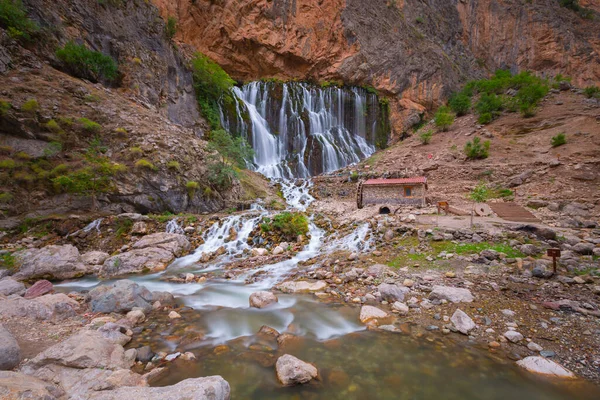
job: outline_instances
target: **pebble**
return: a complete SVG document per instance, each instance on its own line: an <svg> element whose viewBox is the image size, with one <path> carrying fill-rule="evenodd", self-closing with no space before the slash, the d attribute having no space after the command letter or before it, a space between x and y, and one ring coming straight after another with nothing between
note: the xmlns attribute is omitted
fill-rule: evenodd
<svg viewBox="0 0 600 400"><path fill-rule="evenodd" d="M456 277L456 273L451 271L449 271L445 273L445 276L448 278L454 278Z"/></svg>
<svg viewBox="0 0 600 400"><path fill-rule="evenodd" d="M172 319L176 319L181 318L181 315L175 311L171 311L168 315L169 318Z"/></svg>
<svg viewBox="0 0 600 400"><path fill-rule="evenodd" d="M496 341L491 341L493 342L489 342L488 345L491 348L497 348L501 347L501 344Z"/></svg>
<svg viewBox="0 0 600 400"><path fill-rule="evenodd" d="M179 352L175 352L177 353L170 354L165 357L165 360L168 361L172 361L179 357L182 354Z"/></svg>
<svg viewBox="0 0 600 400"><path fill-rule="evenodd" d="M556 354L554 351L548 350L543 350L539 352L542 357L549 358L551 358L557 355Z"/></svg>
<svg viewBox="0 0 600 400"><path fill-rule="evenodd" d="M414 285L414 281L410 279L405 279L403 282L403 286L408 287L412 287Z"/></svg>
<svg viewBox="0 0 600 400"><path fill-rule="evenodd" d="M439 330L439 327L435 325L431 325L427 327L426 326L426 330L431 331L435 331Z"/></svg>
<svg viewBox="0 0 600 400"><path fill-rule="evenodd" d="M503 335L505 338L514 343L516 343L524 339L523 335L520 333L516 331L508 330L510 331L505 332Z"/></svg>
<svg viewBox="0 0 600 400"><path fill-rule="evenodd" d="M532 351L535 351L539 352L543 350L543 348L539 345L533 342L529 342L527 346L528 349Z"/></svg>

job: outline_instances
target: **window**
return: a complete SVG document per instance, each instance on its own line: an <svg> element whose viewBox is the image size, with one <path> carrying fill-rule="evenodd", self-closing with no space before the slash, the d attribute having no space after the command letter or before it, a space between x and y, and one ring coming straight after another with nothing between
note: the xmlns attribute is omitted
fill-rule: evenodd
<svg viewBox="0 0 600 400"><path fill-rule="evenodd" d="M405 187L404 190L404 197L412 197L412 187Z"/></svg>

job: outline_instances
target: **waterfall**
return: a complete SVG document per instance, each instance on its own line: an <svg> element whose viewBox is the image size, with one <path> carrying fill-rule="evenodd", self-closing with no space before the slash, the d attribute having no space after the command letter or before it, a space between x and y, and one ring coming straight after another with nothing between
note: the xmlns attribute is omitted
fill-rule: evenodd
<svg viewBox="0 0 600 400"><path fill-rule="evenodd" d="M176 217L172 219L167 222L166 227L166 233L170 233L183 234L185 233L183 229L179 224Z"/></svg>
<svg viewBox="0 0 600 400"><path fill-rule="evenodd" d="M378 124L379 119L385 118L376 95L362 88L320 87L306 83L291 82L287 83L261 82L252 82L240 87L233 88L234 105L227 110L221 109L222 124L232 135L240 135L248 140L255 152L253 163L256 170L269 178L289 179L294 178L304 178L333 171L358 162L374 153L376 140L382 133L377 128L388 124Z"/></svg>
<svg viewBox="0 0 600 400"><path fill-rule="evenodd" d="M67 234L67 238L70 236L74 236L83 231L83 232L88 233L95 229L98 234L100 234L101 233L100 228L103 218L100 218L93 221L87 225L85 227L70 234Z"/></svg>

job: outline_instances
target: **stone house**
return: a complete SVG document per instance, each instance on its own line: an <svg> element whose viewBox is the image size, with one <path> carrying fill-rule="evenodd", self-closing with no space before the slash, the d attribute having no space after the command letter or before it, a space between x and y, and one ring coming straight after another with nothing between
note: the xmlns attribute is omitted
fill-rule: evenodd
<svg viewBox="0 0 600 400"><path fill-rule="evenodd" d="M426 205L427 177L411 177L407 178L385 179L371 179L359 182L357 188L357 205L359 209L366 205L378 204L382 206L382 212L386 212L385 208L390 212L390 206L397 206L408 205L422 207Z"/></svg>

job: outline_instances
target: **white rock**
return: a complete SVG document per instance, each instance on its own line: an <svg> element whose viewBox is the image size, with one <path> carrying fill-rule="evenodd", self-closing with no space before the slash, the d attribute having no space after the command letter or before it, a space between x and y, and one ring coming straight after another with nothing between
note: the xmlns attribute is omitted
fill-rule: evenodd
<svg viewBox="0 0 600 400"><path fill-rule="evenodd" d="M278 255L283 253L284 251L283 247L277 246L272 250L272 254L274 255Z"/></svg>
<svg viewBox="0 0 600 400"><path fill-rule="evenodd" d="M414 285L414 281L410 279L405 279L403 282L403 286L408 287L412 287Z"/></svg>
<svg viewBox="0 0 600 400"><path fill-rule="evenodd" d="M146 317L143 311L138 309L137 309L130 311L126 314L126 318L134 324L138 324L144 321Z"/></svg>
<svg viewBox="0 0 600 400"><path fill-rule="evenodd" d="M516 331L512 331L510 330L506 332L503 335L505 338L514 343L516 343L520 341L524 338L522 334Z"/></svg>
<svg viewBox="0 0 600 400"><path fill-rule="evenodd" d="M249 300L250 307L259 308L263 308L275 303L278 302L277 296L271 292L265 291L259 291L251 294Z"/></svg>
<svg viewBox="0 0 600 400"><path fill-rule="evenodd" d="M526 370L531 372L554 377L559 378L575 378L575 375L570 371L555 362L540 356L530 356L518 361L517 360L517 365Z"/></svg>
<svg viewBox="0 0 600 400"><path fill-rule="evenodd" d="M175 311L171 311L168 315L169 318L172 319L176 319L181 318L181 315Z"/></svg>
<svg viewBox="0 0 600 400"><path fill-rule="evenodd" d="M360 315L359 319L360 317L361 322L365 323L373 319L386 318L388 315L388 313L378 308L371 306L365 305L361 307Z"/></svg>
<svg viewBox="0 0 600 400"><path fill-rule="evenodd" d="M529 342L527 346L531 351L534 351L539 352L543 350L542 346L539 345L533 342Z"/></svg>
<svg viewBox="0 0 600 400"><path fill-rule="evenodd" d="M254 256L264 256L268 254L268 250L264 248L254 248L253 250L252 248L251 255Z"/></svg>
<svg viewBox="0 0 600 400"><path fill-rule="evenodd" d="M467 289L446 286L434 285L432 291L429 296L430 299L437 299L450 301L454 303L468 302L472 302L474 298L471 292Z"/></svg>
<svg viewBox="0 0 600 400"><path fill-rule="evenodd" d="M452 316L450 320L454 325L458 331L466 335L477 326L472 319L465 313L461 309L457 309Z"/></svg>
<svg viewBox="0 0 600 400"><path fill-rule="evenodd" d="M279 380L283 385L288 386L307 383L318 376L318 370L314 365L307 363L289 354L282 355L284 356L279 357L276 363L276 373Z"/></svg>
<svg viewBox="0 0 600 400"><path fill-rule="evenodd" d="M291 281L283 282L279 287L280 290L285 293L297 293L316 292L321 291L327 287L327 283L324 281L309 282L307 281L296 281L298 282Z"/></svg>
<svg viewBox="0 0 600 400"><path fill-rule="evenodd" d="M397 311L401 315L407 315L409 312L409 307L404 303L396 301L392 304L392 308Z"/></svg>

